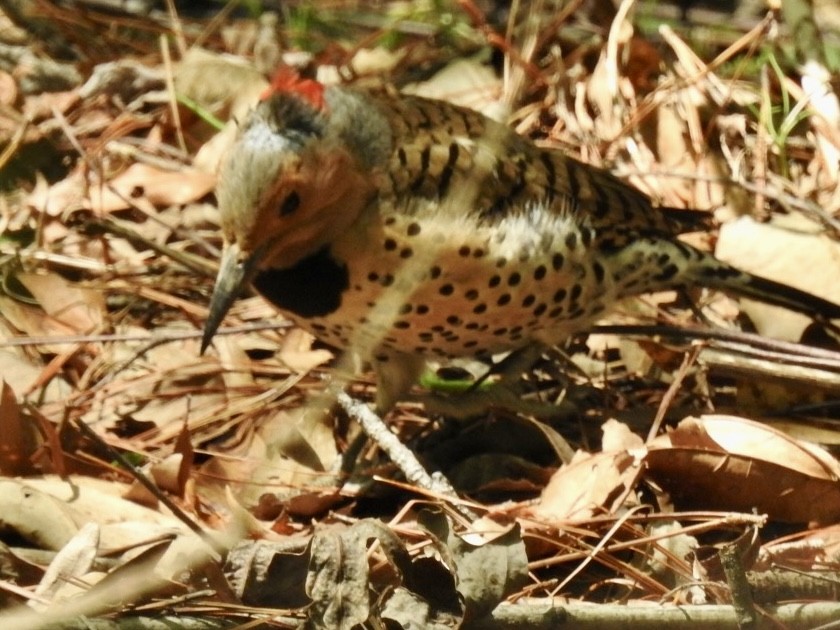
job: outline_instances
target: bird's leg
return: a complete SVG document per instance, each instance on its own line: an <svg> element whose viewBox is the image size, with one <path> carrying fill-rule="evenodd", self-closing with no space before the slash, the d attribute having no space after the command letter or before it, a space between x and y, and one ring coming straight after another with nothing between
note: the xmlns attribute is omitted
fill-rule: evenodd
<svg viewBox="0 0 840 630"><path fill-rule="evenodd" d="M379 353L372 361L372 366L376 376L377 388L375 410L380 416L384 417L418 380L426 364L425 358L419 355L403 353Z"/></svg>

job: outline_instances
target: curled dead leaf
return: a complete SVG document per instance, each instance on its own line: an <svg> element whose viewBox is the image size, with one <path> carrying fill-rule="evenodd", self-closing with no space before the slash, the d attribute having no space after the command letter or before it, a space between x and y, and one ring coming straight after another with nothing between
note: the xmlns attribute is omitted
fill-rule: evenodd
<svg viewBox="0 0 840 630"><path fill-rule="evenodd" d="M814 445L801 442L762 424L733 416L705 416L685 419L672 431L655 439L650 445L647 459L648 473L664 489L670 493L675 503L682 509L711 509L766 513L771 519L792 522L830 522L840 517L840 464L826 452Z"/></svg>

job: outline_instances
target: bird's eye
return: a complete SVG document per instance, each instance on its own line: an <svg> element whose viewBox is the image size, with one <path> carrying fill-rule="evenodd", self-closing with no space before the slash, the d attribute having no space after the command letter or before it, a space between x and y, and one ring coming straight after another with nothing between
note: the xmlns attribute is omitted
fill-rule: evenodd
<svg viewBox="0 0 840 630"><path fill-rule="evenodd" d="M300 198L297 192L293 191L285 198L280 207L280 216L288 216L297 210L300 204Z"/></svg>

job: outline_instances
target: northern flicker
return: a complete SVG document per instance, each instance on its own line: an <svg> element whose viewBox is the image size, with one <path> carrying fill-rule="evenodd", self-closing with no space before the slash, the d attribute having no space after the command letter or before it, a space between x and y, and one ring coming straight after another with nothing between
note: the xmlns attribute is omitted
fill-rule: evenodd
<svg viewBox="0 0 840 630"><path fill-rule="evenodd" d="M699 285L719 289L802 312L823 320L840 318L840 306L794 288L740 271L677 239L678 226L644 194L609 173L554 150L542 148L479 113L444 102L404 95L292 80L259 103L244 122L220 169L217 191L225 247L202 342L205 349L231 304L248 282L292 321L335 348L355 350L366 344L377 375L377 407L384 412L414 383L427 358L482 355L557 343L586 328L625 298L653 291Z"/></svg>

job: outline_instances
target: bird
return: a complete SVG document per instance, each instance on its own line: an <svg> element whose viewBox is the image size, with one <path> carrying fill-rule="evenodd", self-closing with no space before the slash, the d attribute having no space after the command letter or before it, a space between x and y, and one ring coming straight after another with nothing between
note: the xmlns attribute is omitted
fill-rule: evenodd
<svg viewBox="0 0 840 630"><path fill-rule="evenodd" d="M682 221L606 170L580 161L559 150L542 146L476 111L443 101L403 94L383 87L328 86L287 72L239 124L238 134L220 166L216 190L224 246L201 343L204 353L233 302L248 284L292 321L332 347L361 353L376 372L376 410L385 414L415 384L427 361L520 352L559 344L611 312L625 298L662 290L703 286L781 306L826 321L840 317L840 305L786 285L742 271L678 239Z"/></svg>

